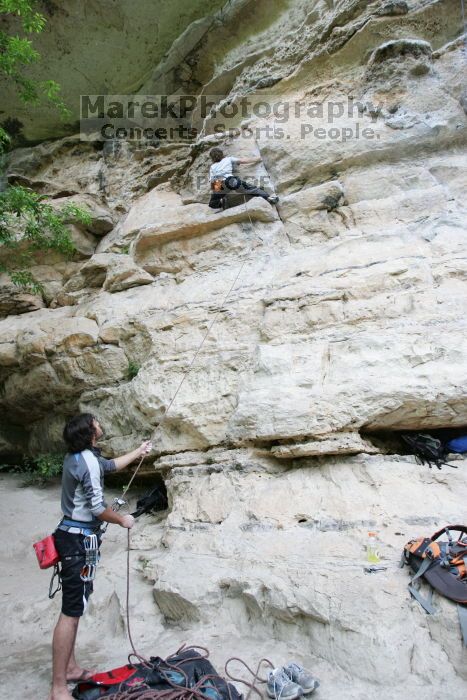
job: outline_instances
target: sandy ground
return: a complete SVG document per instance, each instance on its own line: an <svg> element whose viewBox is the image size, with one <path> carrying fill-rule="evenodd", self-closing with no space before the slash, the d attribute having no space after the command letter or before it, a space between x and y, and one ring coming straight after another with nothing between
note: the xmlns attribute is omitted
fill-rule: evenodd
<svg viewBox="0 0 467 700"><path fill-rule="evenodd" d="M22 488L20 476L2 474L0 478L0 506L2 529L0 554L3 565L0 570L0 700L47 700L51 675L51 641L53 628L60 610L61 594L49 601L48 596L50 573L39 569L31 544L53 531L60 517L60 484L55 484L43 489L32 487ZM154 600L152 582L142 575L146 551L152 551L159 541L163 526L161 516L142 516L133 529L130 574L130 607L132 635L138 651L147 657L154 655L165 657L174 652L184 643L205 646L211 651L210 660L219 672L223 673L225 661L232 656L239 656L255 668L261 658L266 657L279 667L292 659L312 670L321 681L321 686L312 697L316 700L366 700L377 695L379 700L392 700L395 696L404 700L432 700L441 696L421 685L421 678L413 678L413 687L394 690L383 685L376 686L348 676L336 665L320 658L319 649L311 656L301 648L300 636L291 629L289 638L281 641L263 635L252 627L249 637L237 633L237 621L226 614L207 624L200 622L187 626L167 626ZM110 526L105 536L95 587L88 609L80 624L77 643L77 659L83 666L103 671L126 664L131 649L126 630L126 531L117 526ZM450 700L467 696L457 687L443 696ZM249 676L237 666L230 670L244 679ZM108 501L122 492L106 489ZM246 687L236 684L241 693Z"/></svg>
<svg viewBox="0 0 467 700"><path fill-rule="evenodd" d="M60 484L55 484L46 488L22 487L22 477L3 474L0 478L0 491L2 522L2 537L0 543L0 554L3 564L0 570L0 611L2 623L0 629L1 686L0 697L12 700L30 698L47 699L51 672L51 634L60 610L61 594L49 601L48 590L51 570L40 570L31 544L52 532L60 518ZM118 605L112 617L112 603L115 596L115 588L112 584L112 572L103 566L98 573L95 592L87 613L81 621L78 639L78 658L85 666L102 670L126 663L127 650L121 612ZM126 578L126 570L123 565L126 546L126 535L123 529L116 526L109 528L103 548L103 555L111 566L117 556L119 570L115 574L117 586L123 591ZM101 624L99 618L103 607L106 613ZM107 491L108 498L118 494ZM151 586L147 584L148 593L151 597ZM139 586L145 581L140 577ZM116 623L112 630L112 618Z"/></svg>
<svg viewBox="0 0 467 700"><path fill-rule="evenodd" d="M52 600L48 600L49 570L43 571L38 568L32 544L53 531L60 517L60 487L58 483L43 489L21 486L21 477L14 475L0 475L0 492L2 531L0 554L3 564L0 570L0 619L1 697L10 700L47 700L51 674L51 638L54 625L60 610L60 593ZM132 633L139 652L145 655L165 656L177 650L182 643L206 645L211 653L211 660L219 671L223 671L224 662L231 656L240 656L254 666L264 655L281 664L293 658L300 660L300 655L292 654L293 642L279 644L273 640L255 639L252 629L252 639L236 638L232 632L235 622L230 630L207 628L193 630L165 627L153 598L151 583L143 578L140 570L144 552L131 553L131 604ZM131 648L126 634L125 617L126 570L126 532L117 526L109 526L102 548L102 558L88 610L80 623L77 645L77 660L86 667L107 670L126 663ZM138 548L138 534L147 528L158 529L157 517L145 516L137 522L132 534L134 542ZM343 691L347 682L328 667L321 667L319 675L334 676L334 692L341 683ZM322 689L313 696L320 699L339 697L322 693ZM107 489L108 500L118 493Z"/></svg>

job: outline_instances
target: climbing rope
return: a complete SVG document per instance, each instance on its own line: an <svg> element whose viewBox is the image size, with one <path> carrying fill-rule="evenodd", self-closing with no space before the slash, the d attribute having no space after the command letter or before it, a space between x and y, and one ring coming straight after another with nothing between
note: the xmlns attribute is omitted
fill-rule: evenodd
<svg viewBox="0 0 467 700"><path fill-rule="evenodd" d="M252 247L251 245L248 253L245 257L236 275L234 280L206 331L199 346L196 351L187 369L184 373L180 382L160 422L157 427L157 430L160 430L176 398L186 379L189 375L197 358L217 319L228 298L234 289L239 278L248 259L251 252ZM143 454L128 484L122 493L122 498L126 495L132 483L142 464L144 458ZM244 195L245 204L251 228L253 230L253 224L250 213L247 207L246 200L246 195Z"/></svg>
<svg viewBox="0 0 467 700"><path fill-rule="evenodd" d="M181 664L185 664L209 658L209 651L205 647L197 646L187 646L183 644L176 653L162 660L155 658L152 664L147 662L146 666L160 674L169 687L163 691L152 688L145 681L131 688L123 689L125 681L121 682L115 692L105 696L111 700L205 700L209 697L206 693L206 687L213 687L215 682L220 683L224 686L227 692L228 699L232 700L232 692L230 684L223 677L216 673L201 675L194 686L190 686L190 679ZM260 668L264 664L273 669L273 664L267 659L260 659L256 672L252 671L246 662L237 657L232 657L225 663L225 674L230 679L245 685L250 689L245 699L246 700L250 697L251 692L256 692L262 699L262 694L256 685L258 683L266 683L267 679L259 677ZM234 661L243 665L253 677L252 682L231 675L227 667ZM183 660L177 664L172 660L179 655L182 651L186 653L191 650L196 652L192 657L184 655ZM183 677L184 683L177 683L168 675L171 670ZM223 696L222 692L217 692L217 696Z"/></svg>
<svg viewBox="0 0 467 700"><path fill-rule="evenodd" d="M464 53L467 58L467 28L465 11L464 0L461 0L461 10L463 26L464 48Z"/></svg>
<svg viewBox="0 0 467 700"><path fill-rule="evenodd" d="M127 529L127 556L126 579L126 613L127 633L132 651L128 658L129 664L132 655L134 656L145 666L150 666L150 662L138 652L132 639L130 620L130 548L130 529Z"/></svg>
<svg viewBox="0 0 467 700"><path fill-rule="evenodd" d="M160 430L176 398L186 379L189 375L197 358L217 319L228 298L234 289L246 263L250 256L252 245L251 246L241 265L229 289L206 331L199 346L196 351L175 392L157 428ZM126 599L126 611L127 633L133 654L138 660L146 666L150 663L137 651L132 638L130 622L129 602L130 600L130 551L131 547L130 534L130 528L127 531L127 566ZM145 455L142 455L136 468L129 482L125 488L122 495L122 499L116 499L116 510L123 505L125 496L129 490L142 464ZM253 224L247 202L247 195L244 195L244 202L248 216L251 229L253 231ZM148 699L157 696L147 696Z"/></svg>
<svg viewBox="0 0 467 700"><path fill-rule="evenodd" d="M246 696L245 700L249 700L252 690L259 695L262 700L263 695L256 686L257 682L262 684L267 683L267 678L260 678L259 674L261 666L265 663L269 668L274 669L272 662L265 658L260 659L255 673L246 663L246 662L238 657L231 657L226 663L224 668L226 675L230 680L244 684L249 688L249 690ZM228 666L234 661L238 662L241 664L248 670L253 677L253 681L250 683L241 678L235 677L229 673Z"/></svg>

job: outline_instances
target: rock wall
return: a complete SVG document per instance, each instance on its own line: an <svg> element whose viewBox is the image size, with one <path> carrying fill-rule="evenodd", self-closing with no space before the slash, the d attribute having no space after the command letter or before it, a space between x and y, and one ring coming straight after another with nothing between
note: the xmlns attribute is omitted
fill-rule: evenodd
<svg viewBox="0 0 467 700"><path fill-rule="evenodd" d="M48 451L58 444L64 417L79 409L97 413L106 430L104 449L119 454L144 436L153 436L157 459L146 466L163 474L169 493L170 514L134 544L142 550L142 573L153 588L154 602L137 625L141 643L148 614L156 617L161 629L205 636L220 646L250 638L258 653L273 640L283 652L323 669L321 697L363 698L376 691L381 697L435 698L448 687L450 699L464 698L466 677L455 607L438 598L439 615L429 619L407 596L407 573L396 568L404 541L465 516L466 489L465 461L435 474L394 453L378 436L405 429L460 427L467 425L466 378L466 158L467 130L462 22L457 2L290 2L231 3L220 27L205 34L195 50L188 41L183 89L201 85L205 95L219 94L234 103L243 96L290 105L288 117L271 114L235 124L242 136L213 133L213 119L206 119L198 145L81 142L77 135L11 153L9 181L25 183L57 200L85 201L94 211L90 229L72 228L78 251L73 260L39 260L35 272L46 288L41 298L11 293L7 279L2 282L0 337L2 453ZM240 157L262 155L262 164L244 172L267 181L281 198L277 209L259 198L217 214L206 206L208 194L200 182L213 143ZM386 572L374 576L363 573L366 531L378 530ZM158 427L169 403L190 367L166 420ZM156 74L147 88L161 88ZM131 379L129 365L141 367Z"/></svg>
<svg viewBox="0 0 467 700"><path fill-rule="evenodd" d="M68 0L64 3L53 0L38 0L36 9L47 19L44 31L32 37L32 43L41 56L39 62L25 68L24 74L33 81L54 80L61 86L61 94L71 113L68 118L61 119L56 110L43 100L32 109L21 101L14 86L2 77L0 83L3 95L1 119L13 120L21 139L28 143L75 133L79 127L81 95L125 94L137 92L155 71L161 76L173 74L180 62L172 69L166 65L166 53L180 34L190 27L198 32L199 39L216 19L217 14L224 4L223 0L192 0L188 3L168 2L161 0ZM9 33L24 36L16 17L3 17L2 21Z"/></svg>

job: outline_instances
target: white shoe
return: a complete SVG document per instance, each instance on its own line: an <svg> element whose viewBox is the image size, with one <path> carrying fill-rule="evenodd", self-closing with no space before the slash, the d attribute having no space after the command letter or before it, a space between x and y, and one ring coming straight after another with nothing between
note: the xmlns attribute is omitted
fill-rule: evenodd
<svg viewBox="0 0 467 700"><path fill-rule="evenodd" d="M292 662L283 667L283 671L291 681L301 686L304 695L310 694L319 687L320 684L318 679L316 678L309 672L302 667L295 663Z"/></svg>
<svg viewBox="0 0 467 700"><path fill-rule="evenodd" d="M277 668L268 673L267 688L267 695L275 700L295 700L301 696L303 692L301 686L291 680L285 672L283 668Z"/></svg>

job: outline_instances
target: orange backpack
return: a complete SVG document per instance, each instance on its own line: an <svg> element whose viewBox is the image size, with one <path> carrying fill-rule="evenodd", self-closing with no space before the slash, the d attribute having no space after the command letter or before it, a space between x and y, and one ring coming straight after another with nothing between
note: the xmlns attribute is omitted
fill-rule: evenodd
<svg viewBox="0 0 467 700"><path fill-rule="evenodd" d="M464 644L467 647L467 525L448 525L434 533L430 538L422 537L408 542L404 548L401 565L408 564L415 574L408 585L410 593L422 606L428 614L434 614L436 611L431 602L431 591L429 598L424 598L419 591L419 579L423 578L437 592L458 604L459 617ZM444 534L448 536L446 540L438 540ZM452 532L459 533L458 538L454 539Z"/></svg>

